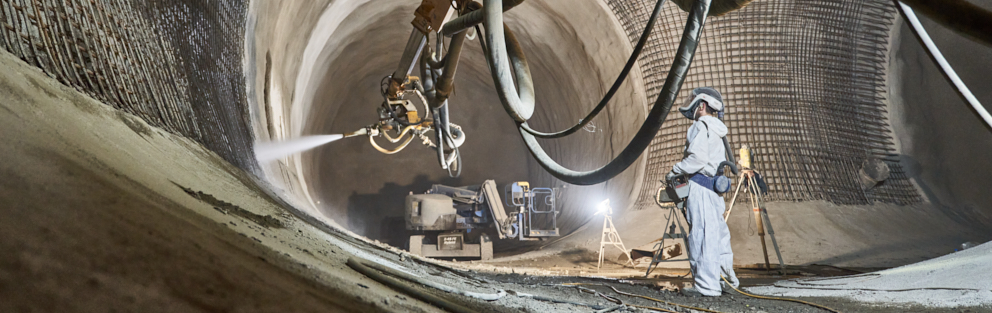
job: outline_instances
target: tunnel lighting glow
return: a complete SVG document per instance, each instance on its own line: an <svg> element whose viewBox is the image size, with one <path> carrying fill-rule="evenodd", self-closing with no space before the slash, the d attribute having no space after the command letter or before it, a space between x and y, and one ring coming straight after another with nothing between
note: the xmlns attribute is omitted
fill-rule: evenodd
<svg viewBox="0 0 992 313"><path fill-rule="evenodd" d="M608 199L603 200L605 201L600 202L597 206L597 210L594 215L604 214L608 215L612 213L612 210L610 206L610 200Z"/></svg>

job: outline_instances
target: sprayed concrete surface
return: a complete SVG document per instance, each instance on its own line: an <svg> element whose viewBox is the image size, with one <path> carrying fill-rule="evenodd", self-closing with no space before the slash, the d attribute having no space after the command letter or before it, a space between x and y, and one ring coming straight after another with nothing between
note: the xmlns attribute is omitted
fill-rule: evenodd
<svg viewBox="0 0 992 313"><path fill-rule="evenodd" d="M144 121L97 102L46 77L41 72L2 51L0 83L0 128L4 135L0 137L0 207L3 217L0 221L0 312L57 312L114 310L155 312L200 311L271 311L382 310L381 301L393 301L393 307L417 311L434 310L374 284L355 272L335 273L349 253L332 235L292 217L283 204L255 187L252 178L192 141L147 125ZM357 290L359 283L373 289L371 293Z"/></svg>

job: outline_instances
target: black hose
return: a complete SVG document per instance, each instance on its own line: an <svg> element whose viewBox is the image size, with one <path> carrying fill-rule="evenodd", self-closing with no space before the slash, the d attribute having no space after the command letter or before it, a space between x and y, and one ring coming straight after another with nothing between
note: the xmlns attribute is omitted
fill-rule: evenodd
<svg viewBox="0 0 992 313"><path fill-rule="evenodd" d="M356 271L376 281L416 298L449 311L456 312L477 312L452 301L423 291L423 290L409 286L396 279L384 274L377 272L354 258L349 258L346 264Z"/></svg>
<svg viewBox="0 0 992 313"><path fill-rule="evenodd" d="M420 72L421 80L424 90L424 95L428 100L432 100L434 97L434 82L431 76L428 75L429 72L433 71L431 66L427 63L426 59L429 58L425 50L420 57Z"/></svg>
<svg viewBox="0 0 992 313"><path fill-rule="evenodd" d="M433 68L439 69L444 68L444 66L446 62L447 56L443 56L440 60L436 61L433 60L433 58L425 53L424 56L426 56L426 61L428 65L429 65ZM440 51L436 52L440 54Z"/></svg>
<svg viewBox="0 0 992 313"><path fill-rule="evenodd" d="M542 148L534 135L520 129L521 135L531 153L542 167L557 178L568 183L579 185L590 185L603 182L619 174L636 161L651 142L667 117L688 71L702 31L711 0L697 0L691 8L677 53L662 89L650 113L634 137L621 153L606 165L595 170L581 172L568 169L555 162ZM519 106L522 99L515 99L516 94L513 89L512 81L506 84L503 80L509 80L507 69L496 72L507 60L505 55L493 51L506 51L497 44L510 43L509 36L503 41L502 32L493 31L493 24L501 21L501 16L492 17L501 13L497 10L484 9L487 13L486 27L491 49L489 54L494 60L490 61L497 90L504 107L509 113L513 105ZM526 79L517 81L521 88L521 96L528 92L523 87L529 83L529 72ZM526 62L522 57L514 60L514 63L522 63L526 69ZM517 117L511 111L511 117L520 122L524 122ZM516 47L507 47L509 51L520 50ZM533 108L531 94L531 114ZM522 74L518 70L517 77ZM518 103L510 102L514 100Z"/></svg>
<svg viewBox="0 0 992 313"><path fill-rule="evenodd" d="M599 103L588 115L573 126L567 129L558 132L548 133L541 132L533 129L526 123L519 124L521 128L539 138L558 138L569 135L581 129L595 118L601 110L605 108L627 77L630 71L636 63L643 48L651 34L655 23L666 0L657 0L654 10L646 25L638 42L624 67L611 87Z"/></svg>
<svg viewBox="0 0 992 313"><path fill-rule="evenodd" d="M482 50L485 55L488 55L488 49L485 38L482 34L482 32L479 26L477 26L479 25L475 26L477 36L478 36L480 44ZM488 57L487 60L487 65L488 63Z"/></svg>
<svg viewBox="0 0 992 313"><path fill-rule="evenodd" d="M441 77L436 83L436 102L442 102L446 100L450 94L453 88L453 82L457 69L464 41L467 35L467 32L461 32L452 37L447 54L443 57L444 61L444 71Z"/></svg>
<svg viewBox="0 0 992 313"><path fill-rule="evenodd" d="M443 132L441 126L443 122L443 118L441 116L441 107L437 108L432 108L432 115L435 121L434 126L435 137L437 154L439 163L443 168L447 168L446 160L443 149L444 142L443 139L444 139Z"/></svg>
<svg viewBox="0 0 992 313"><path fill-rule="evenodd" d="M441 34L447 37L451 37L456 34L464 31L471 27L476 26L484 21L485 13L479 10L473 10L471 6L467 5L465 7L472 11L451 20L443 25L441 30ZM507 11L520 4L525 0L503 0L501 6L503 12Z"/></svg>
<svg viewBox="0 0 992 313"><path fill-rule="evenodd" d="M526 122L532 115L534 110L534 88L529 67L520 45L511 31L503 24L501 11L497 0L485 0L482 11L486 13L484 24L486 32L486 39L490 49L487 55L491 72L498 95L507 113L518 123ZM517 89L514 89L514 78L516 78Z"/></svg>
<svg viewBox="0 0 992 313"><path fill-rule="evenodd" d="M727 161L732 173L735 175L739 175L739 171L736 165L736 161L730 144L726 136L721 138L725 148L726 159L725 163ZM720 167L722 170L722 162Z"/></svg>

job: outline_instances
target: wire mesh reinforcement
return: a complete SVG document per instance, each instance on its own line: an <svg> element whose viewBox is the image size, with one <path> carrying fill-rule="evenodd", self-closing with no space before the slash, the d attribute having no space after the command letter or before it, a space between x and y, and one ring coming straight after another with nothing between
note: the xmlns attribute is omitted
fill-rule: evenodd
<svg viewBox="0 0 992 313"><path fill-rule="evenodd" d="M923 200L898 163L886 114L886 61L890 28L896 11L891 1L875 0L857 1L770 0L753 2L746 8L718 17L710 17L677 103L682 103L691 88L713 86L722 92L727 105L725 122L730 130L730 140L734 149L746 143L755 154L754 166L764 176L769 187L768 200L825 200L841 204L868 204L874 201L909 205ZM657 96L674 56L687 14L668 2L639 61L644 77L649 103ZM682 156L686 130L691 123L673 108L673 112L648 149L645 179L637 206L642 208L654 205L653 197L664 176ZM655 0L608 0L609 5L632 41L636 42ZM857 175L867 157L881 158L891 167L891 177L881 185L864 192Z"/></svg>
<svg viewBox="0 0 992 313"><path fill-rule="evenodd" d="M198 141L241 169L251 170L256 167L252 157L252 136L249 128L242 61L245 20L248 4L244 1L79 0L1 0L0 8L0 46L68 86L73 87L109 105L140 117L151 124Z"/></svg>

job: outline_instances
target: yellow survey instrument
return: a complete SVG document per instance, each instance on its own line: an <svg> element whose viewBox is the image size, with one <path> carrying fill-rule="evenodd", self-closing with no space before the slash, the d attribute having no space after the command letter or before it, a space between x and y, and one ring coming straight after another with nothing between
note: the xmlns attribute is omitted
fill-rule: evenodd
<svg viewBox="0 0 992 313"><path fill-rule="evenodd" d="M743 169L748 169L752 168L751 159L751 154L748 146L746 144L741 146L739 153L740 163Z"/></svg>

